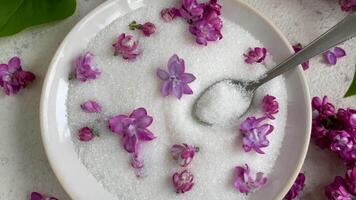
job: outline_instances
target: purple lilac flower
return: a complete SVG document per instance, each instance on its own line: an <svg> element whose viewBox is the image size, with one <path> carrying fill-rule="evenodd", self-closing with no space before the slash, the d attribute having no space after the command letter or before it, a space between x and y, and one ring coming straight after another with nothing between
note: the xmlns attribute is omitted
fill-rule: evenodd
<svg viewBox="0 0 356 200"><path fill-rule="evenodd" d="M356 166L355 166L351 168L346 171L345 180L345 182L349 192L355 195L356 195Z"/></svg>
<svg viewBox="0 0 356 200"><path fill-rule="evenodd" d="M93 80L97 78L101 73L99 69L94 69L92 66L92 62L94 55L89 52L88 52L83 55L84 56L81 55L76 59L75 64L74 74L75 78L82 82L85 82L89 80Z"/></svg>
<svg viewBox="0 0 356 200"><path fill-rule="evenodd" d="M268 142L267 135L269 134L273 131L274 127L272 125L268 124L260 124L267 118L265 117L260 118L252 117L248 117L246 120L241 123L240 127L240 131L243 135L243 149L247 152L251 151L252 149L258 153L263 154L265 153L260 149L266 147L269 145L269 140Z"/></svg>
<svg viewBox="0 0 356 200"><path fill-rule="evenodd" d="M175 8L166 8L162 10L161 10L160 14L162 19L163 19L163 21L167 22L171 22L174 18L182 16L181 15L179 9Z"/></svg>
<svg viewBox="0 0 356 200"><path fill-rule="evenodd" d="M88 127L84 127L80 129L79 132L78 137L79 135L79 140L85 142L87 142L91 140L95 137L94 131L90 128Z"/></svg>
<svg viewBox="0 0 356 200"><path fill-rule="evenodd" d="M132 30L137 30L135 29L141 30L143 34L147 37L151 36L156 31L156 27L153 23L149 22L143 23L145 24L140 24L135 21L134 21L129 24L129 28Z"/></svg>
<svg viewBox="0 0 356 200"><path fill-rule="evenodd" d="M24 71L21 66L21 61L19 57L12 57L8 62L7 64L0 64L0 85L4 91L5 95L11 95L16 94L23 88L24 88L35 80L36 76L31 72L27 71Z"/></svg>
<svg viewBox="0 0 356 200"><path fill-rule="evenodd" d="M37 192L32 192L30 196L30 200L58 200L57 198L53 197L46 197L42 194Z"/></svg>
<svg viewBox="0 0 356 200"><path fill-rule="evenodd" d="M336 65L337 61L337 59L342 57L346 56L346 54L345 50L339 47L335 47L329 50L324 53L323 54L323 55L325 62L331 65Z"/></svg>
<svg viewBox="0 0 356 200"><path fill-rule="evenodd" d="M126 35L125 33L121 33L123 34L120 34L117 40L117 42L112 45L114 48L114 55L116 55L121 54L124 59L131 60L135 59L140 53L138 46L138 41L134 39L135 38L131 35Z"/></svg>
<svg viewBox="0 0 356 200"><path fill-rule="evenodd" d="M90 113L100 113L101 111L101 106L98 102L94 101L90 101L92 100L88 101L87 101L81 104L80 106L82 109L83 110Z"/></svg>
<svg viewBox="0 0 356 200"><path fill-rule="evenodd" d="M254 48L250 48L246 54L243 54L244 58L245 56L245 61L247 64L262 63L265 59L267 54L267 50L266 48L256 47Z"/></svg>
<svg viewBox="0 0 356 200"><path fill-rule="evenodd" d="M351 9L356 9L356 0L339 0L339 3L342 10L343 11L348 12L353 10Z"/></svg>
<svg viewBox="0 0 356 200"><path fill-rule="evenodd" d="M347 129L356 129L356 110L350 108L344 109L340 108L342 109L338 109L337 113L337 117L339 122L342 123L343 127Z"/></svg>
<svg viewBox="0 0 356 200"><path fill-rule="evenodd" d="M325 194L328 198L330 200L352 200L352 195L348 192L346 188L345 181L342 177L338 176L336 176L334 182L329 185L325 188Z"/></svg>
<svg viewBox="0 0 356 200"><path fill-rule="evenodd" d="M292 46L296 54L297 53L301 50L302 50L302 46L299 42L298 44L296 44ZM301 64L303 69L303 70L307 70L309 67L309 60L306 61Z"/></svg>
<svg viewBox="0 0 356 200"><path fill-rule="evenodd" d="M195 76L189 73L185 73L185 64L184 60L180 58L175 54L169 59L167 67L168 67L168 72L165 72L167 71L161 69L157 69L157 76L163 81L164 81L161 88L161 94L164 98L165 97L172 93L174 95L179 99L181 98L183 94L193 94L193 93L192 89L187 85L192 82L196 79Z"/></svg>
<svg viewBox="0 0 356 200"><path fill-rule="evenodd" d="M198 21L197 21L189 27L189 31L196 37L196 42L201 45L205 45L206 46L209 41L216 41L222 39L222 35L221 30L223 24L216 12L212 12L204 18Z"/></svg>
<svg viewBox="0 0 356 200"><path fill-rule="evenodd" d="M304 188L305 184L305 177L304 173L299 173L294 183L290 189L287 194L283 199L284 200L291 200L295 199Z"/></svg>
<svg viewBox="0 0 356 200"><path fill-rule="evenodd" d="M182 167L186 167L190 164L193 159L195 155L199 150L197 147L183 143L184 144L174 144L171 148L170 152L174 160L177 160L180 166Z"/></svg>
<svg viewBox="0 0 356 200"><path fill-rule="evenodd" d="M331 142L330 149L335 152L346 151L352 149L353 145L353 139L351 135L347 132L343 130L339 130L341 131L330 131L330 136Z"/></svg>
<svg viewBox="0 0 356 200"><path fill-rule="evenodd" d="M194 185L194 176L189 170L185 170L183 171L174 173L172 177L172 182L175 189L176 193L184 193L190 191Z"/></svg>
<svg viewBox="0 0 356 200"><path fill-rule="evenodd" d="M191 23L200 19L203 17L204 10L205 4L201 3L198 3L197 0L182 0L182 5L179 11L180 11L180 15L190 23Z"/></svg>
<svg viewBox="0 0 356 200"><path fill-rule="evenodd" d="M319 115L321 115L323 117L327 117L331 116L335 114L335 109L334 105L333 105L328 101L328 97L326 96L324 96L322 100L318 97L314 97L312 100L312 109L318 111Z"/></svg>
<svg viewBox="0 0 356 200"><path fill-rule="evenodd" d="M263 187L267 182L267 178L265 176L264 178L264 173L260 172L256 173L255 178L252 177L251 174L249 167L246 163L245 166L239 166L235 167L235 178L234 187L242 193L248 194L257 190Z"/></svg>
<svg viewBox="0 0 356 200"><path fill-rule="evenodd" d="M123 141L123 146L125 150L129 153L138 153L140 142L150 141L156 138L152 132L147 129L153 122L153 118L147 114L146 108L138 108L133 111L129 116L121 114L110 118L108 124L109 122L109 129L113 132L121 136Z"/></svg>
<svg viewBox="0 0 356 200"><path fill-rule="evenodd" d="M312 134L311 134L314 140L316 145L323 149L331 147L330 146L331 142L329 138L330 131L325 128L320 119L321 118L317 118L312 120Z"/></svg>
<svg viewBox="0 0 356 200"><path fill-rule="evenodd" d="M267 117L271 119L275 119L275 117L273 115L279 112L279 105L277 101L276 102L276 97L269 95L265 95L262 101L262 107L263 111Z"/></svg>

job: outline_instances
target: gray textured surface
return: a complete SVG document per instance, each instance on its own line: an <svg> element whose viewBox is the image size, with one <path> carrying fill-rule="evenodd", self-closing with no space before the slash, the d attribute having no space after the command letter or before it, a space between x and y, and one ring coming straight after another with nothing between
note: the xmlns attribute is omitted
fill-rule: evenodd
<svg viewBox="0 0 356 200"><path fill-rule="evenodd" d="M59 184L49 166L42 145L39 126L38 111L42 82L51 59L59 44L74 24L87 13L105 0L79 0L76 15L64 21L30 29L14 36L0 39L0 63L6 62L11 56L16 55L20 56L26 69L33 71L38 77L37 81L28 88L14 97L6 97L0 93L0 190L0 200L25 200L30 191L41 191L56 196L62 200L69 199ZM306 44L341 19L345 14L340 11L336 0L245 0L272 20L281 30L291 43L300 42ZM328 95L333 103L341 107L351 106L356 108L356 97L345 99L341 98L351 80L356 60L356 39L347 42L342 46L347 50L348 56L339 61L337 66L331 67L325 65L319 56L311 61L311 68L305 72L309 83L311 95ZM307 185L302 199L313 200L323 199L323 186L331 181L335 175L342 175L344 170L340 161L331 153L320 150L311 144L304 167L307 177Z"/></svg>

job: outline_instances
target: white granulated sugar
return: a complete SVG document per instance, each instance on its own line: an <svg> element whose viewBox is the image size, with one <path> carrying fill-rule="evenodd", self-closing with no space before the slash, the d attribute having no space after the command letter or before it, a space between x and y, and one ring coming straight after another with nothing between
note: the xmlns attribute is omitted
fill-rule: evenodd
<svg viewBox="0 0 356 200"><path fill-rule="evenodd" d="M210 88L201 96L197 102L195 110L197 117L201 120L210 124L215 125L226 125L235 122L248 108L251 102L251 96L243 87L239 85L235 85L228 81L222 81L214 85Z"/></svg>
<svg viewBox="0 0 356 200"><path fill-rule="evenodd" d="M201 92L214 82L225 78L251 80L255 79L266 71L265 64L246 65L242 56L249 47L263 46L260 42L234 22L224 18L223 39L217 42L209 43L207 47L198 46L188 31L186 23L178 19L170 23L164 23L160 20L159 11L164 7L173 6L172 1L162 0L156 0L149 7L145 7L116 20L90 41L86 50L90 51L96 56L94 60L96 66L102 70L102 75L96 80L86 83L80 83L74 80L70 85L67 107L70 128L73 135L73 141L78 152L78 156L89 171L107 190L116 195L118 199L133 200L222 200L246 200L250 197L236 191L232 185L233 177L233 168L238 165L249 164L253 170L268 173L272 170L278 155L284 134L287 101L284 80L281 76L258 89L252 103L252 107L246 115L261 115L261 102L264 95L269 94L277 97L280 107L280 111L276 116L276 120L269 122L275 126L273 133L269 135L270 145L264 149L266 155L260 155L253 152L245 153L242 148L241 136L237 129L241 121L237 120L234 127L208 127L196 122L191 114L193 104ZM157 137L154 141L145 143L143 149L146 177L139 179L135 177L134 172L130 165L130 155L123 150L119 137L113 134L108 130L106 122L108 117L121 113L130 113L134 108L145 107L154 118L154 122L149 128ZM180 101L171 96L164 98L160 96L159 89L162 82L156 77L156 68L166 68L167 61L175 53L186 61L186 72L194 74L197 78L190 86L194 90L194 95L184 95ZM177 169L177 165L172 160L169 154L169 149L172 144L182 142L193 144L200 147L200 151L193 160L192 171L195 175L195 185L193 189L184 195L177 195L174 191L170 180L173 173ZM140 46L143 52L135 61L126 61L118 56L113 56L112 44L118 35L123 32L134 34L140 41ZM150 21L156 24L157 32L149 38L145 37L139 32L130 31L127 26L133 20L140 22ZM77 140L77 132L81 127L93 124L102 136L86 143ZM102 106L102 114L89 114L81 111L80 104L88 100L97 100ZM274 64L270 60L267 67Z"/></svg>

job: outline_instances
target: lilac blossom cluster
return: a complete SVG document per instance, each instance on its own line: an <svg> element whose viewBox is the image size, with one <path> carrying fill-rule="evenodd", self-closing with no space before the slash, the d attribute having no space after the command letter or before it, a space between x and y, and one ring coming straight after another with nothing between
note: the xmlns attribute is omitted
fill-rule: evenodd
<svg viewBox="0 0 356 200"><path fill-rule="evenodd" d="M324 149L328 148L333 152L337 154L347 167L345 178L338 176L335 178L334 182L329 185L325 188L325 193L329 200L350 200L354 198L353 195L356 195L356 110L349 108L340 108L336 110L334 105L330 103L327 96L322 97L324 98L314 97L312 100L313 115L312 128L312 137L316 145Z"/></svg>
<svg viewBox="0 0 356 200"><path fill-rule="evenodd" d="M177 17L183 18L189 25L189 29L190 33L194 35L197 43L206 46L208 42L215 41L219 40L223 38L221 31L223 26L223 23L220 17L221 13L221 5L215 0L211 0L206 3L200 3L196 0L181 0L181 4L180 8L166 8L161 11L161 16L164 21L168 22L172 20Z"/></svg>

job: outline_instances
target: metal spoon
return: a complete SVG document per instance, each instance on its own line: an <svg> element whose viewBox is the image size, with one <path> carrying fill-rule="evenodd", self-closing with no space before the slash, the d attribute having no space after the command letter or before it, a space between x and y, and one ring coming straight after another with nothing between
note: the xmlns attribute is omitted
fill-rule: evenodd
<svg viewBox="0 0 356 200"><path fill-rule="evenodd" d="M197 115L197 106L199 102L209 89L218 84L231 84L236 85L237 88L242 88L244 93L248 96L250 103L247 107L245 112L241 115L245 114L251 106L252 99L255 93L256 89L265 83L282 74L294 68L300 64L313 57L326 51L340 43L350 39L356 35L356 12L353 12L346 17L341 21L323 34L297 53L289 57L281 63L275 67L268 71L257 79L253 81L248 81L229 79L224 79L216 82L211 85L202 92L196 100L193 106L192 114L197 120L206 125L211 125L215 123L212 121L208 121L203 119Z"/></svg>

